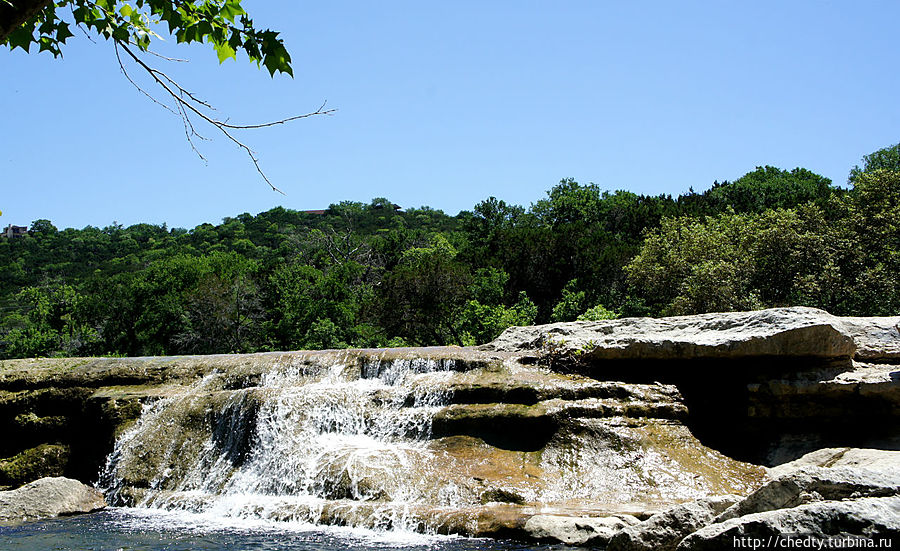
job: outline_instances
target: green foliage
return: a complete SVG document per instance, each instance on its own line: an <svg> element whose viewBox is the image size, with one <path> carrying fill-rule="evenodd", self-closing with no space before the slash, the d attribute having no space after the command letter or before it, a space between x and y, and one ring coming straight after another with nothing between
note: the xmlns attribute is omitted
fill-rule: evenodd
<svg viewBox="0 0 900 551"><path fill-rule="evenodd" d="M471 278L468 267L455 259L456 251L442 234L432 236L429 247L414 247L405 251L396 267L385 277L379 289L378 301L381 307L381 325L390 332L416 344L435 343L449 343L462 344L463 338L454 322L455 312L465 303Z"/></svg>
<svg viewBox="0 0 900 551"><path fill-rule="evenodd" d="M42 285L23 288L14 298L21 310L6 318L4 331L0 334L0 350L3 356L10 357L60 356L70 356L90 353L99 340L99 333L85 321L85 297L77 292L73 287L59 282L48 282Z"/></svg>
<svg viewBox="0 0 900 551"><path fill-rule="evenodd" d="M582 314L577 317L577 321L594 321L616 319L620 317L619 314L606 308L602 304L598 304L587 310Z"/></svg>
<svg viewBox="0 0 900 551"><path fill-rule="evenodd" d="M132 44L145 51L149 48L153 37L159 37L156 31L161 30L174 36L178 43L207 42L215 51L220 63L229 58L236 58L237 51L244 52L250 60L266 67L272 76L277 72L292 74L291 59L276 31L256 29L252 20L242 7L240 0L188 0L175 2L167 0L59 0L50 3L0 41L12 49L19 48L29 52L32 45L37 45L40 51L47 51L56 56L60 55L62 46L73 36L72 26L79 26L103 38L124 44ZM20 4L24 10L25 2L11 2L13 10Z"/></svg>
<svg viewBox="0 0 900 551"><path fill-rule="evenodd" d="M886 272L871 272L892 256L883 246L891 242L889 236L875 236L873 253L866 255L859 245L867 243L864 231L847 225L848 219L843 217L838 223L829 223L821 209L810 205L793 209L777 209L758 214L724 214L703 219L685 218L666 219L659 230L650 234L636 257L625 269L637 295L655 299L651 305L652 312L666 315L753 309L770 306L803 305L820 307L838 314L860 313L875 314L895 293L887 293L866 307L859 297L864 287L859 285L870 273L876 290L889 286ZM856 209L857 200L849 203L850 213Z"/></svg>
<svg viewBox="0 0 900 551"><path fill-rule="evenodd" d="M207 264L203 269L203 274L184 291L184 315L187 322L181 333L175 336L175 342L180 350L195 353L213 353L219 351L235 352L254 348L258 340L259 324L262 314L258 287L253 277L258 270L258 264L234 252L226 253L215 252L207 257L199 259Z"/></svg>
<svg viewBox="0 0 900 551"><path fill-rule="evenodd" d="M585 312L587 305L586 293L582 290L577 290L578 286L578 279L574 279L566 284L562 291L562 297L558 303L554 306L551 321L557 322L574 321L581 313Z"/></svg>
<svg viewBox="0 0 900 551"><path fill-rule="evenodd" d="M521 292L516 303L509 307L501 305L485 305L476 300L469 300L458 314L459 332L462 336L461 343L465 345L483 344L492 340L498 336L506 329L513 326L532 325L537 314L537 308L524 292Z"/></svg>
<svg viewBox="0 0 900 551"><path fill-rule="evenodd" d="M655 310L662 315L676 315L699 312L745 310L759 308L761 304L751 285L753 263L746 250L747 225L751 218L743 215L722 215L703 219L686 217L665 219L660 229L648 235L639 253L626 268L630 283L640 296L655 297Z"/></svg>
<svg viewBox="0 0 900 551"><path fill-rule="evenodd" d="M471 287L471 291L474 299L484 304L499 304L503 302L503 298L505 294L505 289L509 280L509 276L505 271L491 267L485 268L477 268Z"/></svg>
<svg viewBox="0 0 900 551"><path fill-rule="evenodd" d="M859 177L864 173L879 170L900 171L900 143L877 150L863 157L863 167L856 166L852 169L848 178L848 183L854 184Z"/></svg>
<svg viewBox="0 0 900 551"><path fill-rule="evenodd" d="M582 185L571 179L565 179L546 193L548 197L535 203L530 210L542 223L553 226L575 222L598 222L600 213L601 193L599 187L593 184Z"/></svg>
<svg viewBox="0 0 900 551"><path fill-rule="evenodd" d="M787 171L766 165L746 174L733 182L715 183L712 188L705 193L705 198L714 211L720 212L730 208L739 213L748 212L760 213L769 209L788 208L811 201L821 204L829 198L833 191L830 180L805 169L799 168Z"/></svg>
<svg viewBox="0 0 900 551"><path fill-rule="evenodd" d="M454 217L427 207L402 211L385 198L333 204L321 215L279 208L255 215L245 213L188 230L150 224L59 230L48 220L35 220L24 238L0 239L0 358L61 355L135 355L245 352L269 350L485 343L512 325L745 309L790 305L816 306L840 315L897 315L900 303L900 171L886 170L892 148L867 156L866 169L855 175L852 190L837 191L823 178L805 170L757 169L732 184L718 184L706 193L649 197L622 191L604 193L596 186L564 180L528 209L491 198Z"/></svg>
<svg viewBox="0 0 900 551"><path fill-rule="evenodd" d="M900 310L900 171L877 169L859 174L854 182L854 187L848 202L848 216L850 224L846 231L852 232L852 248L847 255L848 275L857 274L854 287L856 291L847 302L845 309L850 312L864 311L879 315L897 315Z"/></svg>

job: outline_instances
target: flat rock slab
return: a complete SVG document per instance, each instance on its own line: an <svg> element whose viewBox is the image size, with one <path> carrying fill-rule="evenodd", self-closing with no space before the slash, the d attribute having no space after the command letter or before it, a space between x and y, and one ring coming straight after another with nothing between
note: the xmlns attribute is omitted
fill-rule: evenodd
<svg viewBox="0 0 900 551"><path fill-rule="evenodd" d="M60 477L49 477L37 480L15 490L0 492L0 521L20 521L93 512L105 508L107 504L101 492L76 480Z"/></svg>
<svg viewBox="0 0 900 551"><path fill-rule="evenodd" d="M895 476L900 472L900 451L862 448L824 448L809 453L793 461L769 469L770 477L777 478L808 467L817 467L830 468L839 467L858 468L885 473Z"/></svg>
<svg viewBox="0 0 900 551"><path fill-rule="evenodd" d="M847 327L840 318L818 309L803 307L792 307L746 312L734 312L660 318L630 318L589 322L573 322L534 326L509 328L492 342L482 347L485 351L506 352L540 351L562 354L575 354L586 360L679 360L713 358L786 357L847 358L854 357L857 347L853 336L862 332L867 325L858 319ZM890 323L884 322L883 335L878 341L890 340ZM867 341L867 348L876 345Z"/></svg>

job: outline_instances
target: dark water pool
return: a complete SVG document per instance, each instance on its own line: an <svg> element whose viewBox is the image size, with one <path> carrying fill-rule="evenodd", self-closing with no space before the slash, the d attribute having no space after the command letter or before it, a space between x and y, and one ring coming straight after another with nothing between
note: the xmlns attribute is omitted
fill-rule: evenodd
<svg viewBox="0 0 900 551"><path fill-rule="evenodd" d="M418 535L409 533L382 533L342 528L326 528L230 519L212 519L178 513L164 513L125 509L110 509L101 513L22 524L17 526L0 526L0 551L54 551L58 550L123 551L147 551L151 550L182 551L258 550L269 551L353 551L367 549L378 549L412 551L522 551L526 550L559 551L573 549L565 546L545 546L506 541Z"/></svg>

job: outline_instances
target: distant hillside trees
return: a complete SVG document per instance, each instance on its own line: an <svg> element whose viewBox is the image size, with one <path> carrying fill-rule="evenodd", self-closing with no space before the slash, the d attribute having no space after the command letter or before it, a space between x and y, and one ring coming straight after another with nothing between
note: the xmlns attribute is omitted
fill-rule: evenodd
<svg viewBox="0 0 900 551"><path fill-rule="evenodd" d="M469 345L489 341L511 325L805 305L848 315L884 315L900 313L900 174L895 145L866 156L850 175L851 189L842 189L809 170L761 167L732 182L717 183L699 194L644 196L564 179L529 207L511 205L492 197L453 217L429 207L401 210L385 198L333 204L322 213L300 212L280 207L253 216L246 213L188 230L148 224L58 230L49 220L34 220L26 238L0 240L0 358L58 355L141 355L245 352L266 350L456 344Z"/></svg>

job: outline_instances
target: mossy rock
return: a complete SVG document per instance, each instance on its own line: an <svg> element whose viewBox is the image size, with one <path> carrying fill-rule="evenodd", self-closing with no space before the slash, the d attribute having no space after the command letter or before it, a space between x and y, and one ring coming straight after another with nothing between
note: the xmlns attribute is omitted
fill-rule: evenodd
<svg viewBox="0 0 900 551"><path fill-rule="evenodd" d="M10 458L0 461L0 485L19 486L34 480L45 477L64 476L71 452L68 446L53 444L43 444L24 451Z"/></svg>
<svg viewBox="0 0 900 551"><path fill-rule="evenodd" d="M32 412L28 412L17 415L13 420L15 428L24 431L33 431L41 433L56 433L67 426L67 418L64 416L56 416L40 417Z"/></svg>

